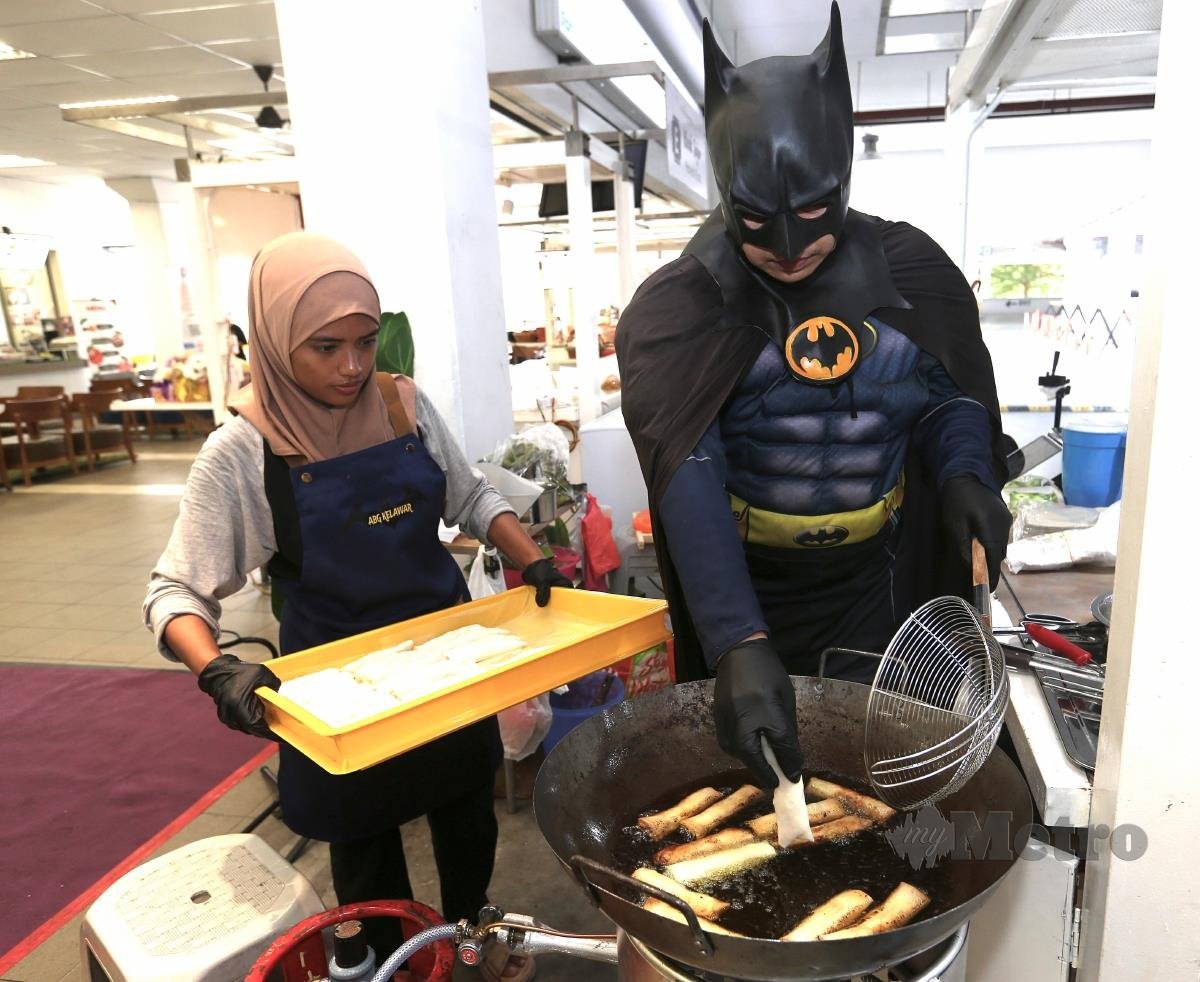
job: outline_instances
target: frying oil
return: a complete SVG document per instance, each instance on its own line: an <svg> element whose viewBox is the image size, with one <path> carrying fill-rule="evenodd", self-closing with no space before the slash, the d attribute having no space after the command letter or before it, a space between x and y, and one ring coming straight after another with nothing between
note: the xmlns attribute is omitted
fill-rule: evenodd
<svg viewBox="0 0 1200 982"><path fill-rule="evenodd" d="M780 938L818 906L845 889L862 889L878 904L903 880L923 890L932 900L918 919L934 916L970 898L975 893L969 882L954 876L953 862L944 858L918 869L889 842L888 831L906 820L903 813L844 840L798 847L750 870L691 887L732 903L732 908L720 918L722 925L741 934L761 938ZM699 787L711 786L725 794L753 781L747 770L722 773L703 783L681 786L665 793L639 812L630 816L613 840L615 868L629 873L640 866L654 866L654 854L664 846L686 843L691 837L681 829L662 841L652 841L636 823L638 816L668 809ZM726 827L741 825L772 810L769 794L732 818ZM873 791L863 783L832 773L815 771L813 775L870 795Z"/></svg>

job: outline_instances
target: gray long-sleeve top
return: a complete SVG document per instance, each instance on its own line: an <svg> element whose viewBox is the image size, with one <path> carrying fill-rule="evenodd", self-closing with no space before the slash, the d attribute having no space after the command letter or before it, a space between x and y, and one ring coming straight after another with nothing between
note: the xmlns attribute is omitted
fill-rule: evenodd
<svg viewBox="0 0 1200 982"><path fill-rule="evenodd" d="M243 588L249 572L266 564L276 552L273 519L265 491L263 438L243 417L236 417L209 436L192 466L169 542L152 572L143 607L144 622L155 635L160 652L169 659L178 660L163 641L163 632L170 619L186 613L201 617L217 637L222 600ZM460 525L472 536L487 543L487 530L498 515L514 511L505 498L473 470L432 402L418 389L416 397L417 430L427 450L446 475L445 524Z"/></svg>

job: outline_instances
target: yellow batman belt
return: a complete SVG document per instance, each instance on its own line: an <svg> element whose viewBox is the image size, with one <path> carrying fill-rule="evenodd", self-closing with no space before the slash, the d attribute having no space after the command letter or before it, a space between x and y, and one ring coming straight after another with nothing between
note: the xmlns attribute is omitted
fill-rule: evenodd
<svg viewBox="0 0 1200 982"><path fill-rule="evenodd" d="M859 510L815 516L799 516L776 513L752 506L735 495L729 494L733 517L743 541L757 545L779 548L802 549L826 548L863 542L877 535L903 503L904 484L903 475L897 485L874 504Z"/></svg>

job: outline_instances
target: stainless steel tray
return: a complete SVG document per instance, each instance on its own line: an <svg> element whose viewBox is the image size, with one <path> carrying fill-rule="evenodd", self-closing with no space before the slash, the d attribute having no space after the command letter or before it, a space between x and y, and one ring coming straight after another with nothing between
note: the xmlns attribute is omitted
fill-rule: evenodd
<svg viewBox="0 0 1200 982"><path fill-rule="evenodd" d="M1103 700L1104 680L1103 674L1077 670L1053 668L1034 663L1031 667L1039 682L1065 751L1070 759L1089 772L1094 770Z"/></svg>

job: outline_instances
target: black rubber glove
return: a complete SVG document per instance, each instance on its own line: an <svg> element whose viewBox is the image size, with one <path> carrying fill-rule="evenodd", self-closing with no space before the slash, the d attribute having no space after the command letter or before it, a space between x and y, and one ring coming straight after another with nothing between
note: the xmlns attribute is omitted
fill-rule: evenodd
<svg viewBox="0 0 1200 982"><path fill-rule="evenodd" d="M760 735L766 737L785 776L794 781L799 780L804 760L798 741L795 694L791 679L768 640L758 639L741 643L721 657L717 670L714 713L718 743L724 751L743 760L763 788L772 790L779 782L762 753Z"/></svg>
<svg viewBox="0 0 1200 982"><path fill-rule="evenodd" d="M242 661L232 654L221 654L210 662L199 674L197 679L198 687L216 702L218 719L230 728L268 739L275 739L266 723L261 700L255 694L255 690L263 685L277 691L280 687L280 679L265 666Z"/></svg>
<svg viewBox="0 0 1200 982"><path fill-rule="evenodd" d="M967 564L971 563L971 538L978 538L985 549L990 588L994 590L998 586L1001 561L1005 558L1012 517L1003 499L973 476L965 475L948 478L941 490L943 524Z"/></svg>
<svg viewBox="0 0 1200 982"><path fill-rule="evenodd" d="M528 565L522 573L522 581L526 584L536 588L536 602L539 607L544 607L548 605L550 599L552 587L573 588L574 583L560 572L551 559L543 558Z"/></svg>

